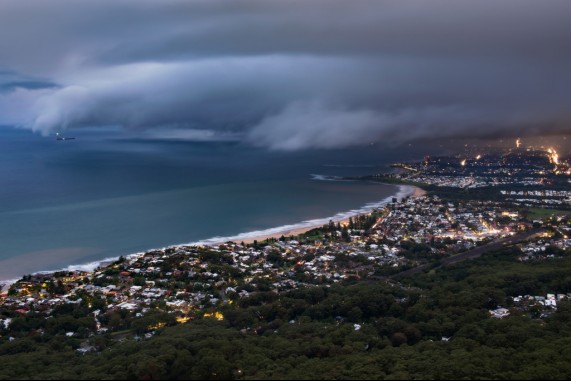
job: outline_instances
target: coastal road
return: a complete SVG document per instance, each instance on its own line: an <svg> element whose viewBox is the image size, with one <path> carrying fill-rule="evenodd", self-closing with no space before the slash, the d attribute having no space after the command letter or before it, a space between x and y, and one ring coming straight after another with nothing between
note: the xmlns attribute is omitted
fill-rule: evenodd
<svg viewBox="0 0 571 381"><path fill-rule="evenodd" d="M440 267L452 265L469 259L474 259L479 257L488 252L498 250L527 240L532 237L545 231L544 229L535 229L531 231L517 234L516 235L492 242L483 246L446 258L444 258L440 261L441 265ZM409 276L420 273L434 265L429 263L424 265L419 266L390 276L390 278L406 276Z"/></svg>

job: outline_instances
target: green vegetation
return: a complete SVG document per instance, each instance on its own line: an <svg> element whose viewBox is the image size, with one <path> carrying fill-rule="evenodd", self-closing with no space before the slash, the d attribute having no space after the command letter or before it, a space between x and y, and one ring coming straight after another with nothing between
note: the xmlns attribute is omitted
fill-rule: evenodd
<svg viewBox="0 0 571 381"><path fill-rule="evenodd" d="M571 210L548 209L546 208L530 208L527 215L529 219L538 219L547 218L555 216L571 216Z"/></svg>
<svg viewBox="0 0 571 381"><path fill-rule="evenodd" d="M460 264L392 282L350 282L328 286L314 286L282 293L258 292L222 308L223 321L206 318L171 327L159 328L151 339L135 341L131 335L106 335L91 337L63 337L56 332L80 328L90 322L83 318L73 318L74 311L59 311L42 334L31 334L10 342L6 330L0 330L0 379L40 378L45 379L325 379L570 379L571 372L571 302L560 302L556 311L546 312L536 307L523 308L514 305L512 297L522 295L566 294L571 292L571 258L568 251L564 256L547 260L522 263L518 259L521 253L517 248L507 248ZM147 317L151 320L132 324L130 331L144 332L146 326L170 319L168 314ZM499 306L510 308L511 315L503 319L492 319L487 311ZM12 325L38 323L30 316L13 319ZM98 353L79 354L75 349L91 345Z"/></svg>

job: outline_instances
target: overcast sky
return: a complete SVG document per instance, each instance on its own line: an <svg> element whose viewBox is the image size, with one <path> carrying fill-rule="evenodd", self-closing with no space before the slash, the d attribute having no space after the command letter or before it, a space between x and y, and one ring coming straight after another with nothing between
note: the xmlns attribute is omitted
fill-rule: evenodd
<svg viewBox="0 0 571 381"><path fill-rule="evenodd" d="M435 137L500 137L569 133L571 129L571 0L386 1L380 0L257 0L151 1L1 0L0 11L0 125L22 126L46 134L68 128L107 126L119 126L153 138L200 140L237 139L272 149L332 148L380 142L396 142Z"/></svg>

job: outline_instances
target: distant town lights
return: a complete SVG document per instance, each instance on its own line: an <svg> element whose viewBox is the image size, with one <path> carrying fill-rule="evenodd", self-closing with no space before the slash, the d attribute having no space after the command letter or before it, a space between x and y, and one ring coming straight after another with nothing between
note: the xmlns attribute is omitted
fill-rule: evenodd
<svg viewBox="0 0 571 381"><path fill-rule="evenodd" d="M547 151L549 155L550 161L553 164L559 165L559 156L555 149L553 148L548 148Z"/></svg>

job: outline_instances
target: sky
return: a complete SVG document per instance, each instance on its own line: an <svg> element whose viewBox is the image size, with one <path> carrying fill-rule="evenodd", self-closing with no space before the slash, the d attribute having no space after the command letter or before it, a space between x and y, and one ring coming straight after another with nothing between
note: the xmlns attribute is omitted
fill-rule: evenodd
<svg viewBox="0 0 571 381"><path fill-rule="evenodd" d="M429 1L375 0L101 0L90 2L71 0L1 0L0 11L0 124L25 128L47 135L73 128L120 127L141 138L198 141L239 141L273 150L333 149L382 142L390 144L433 138L507 138L520 136L567 135L571 130L571 0L532 1L528 0L433 0Z"/></svg>

